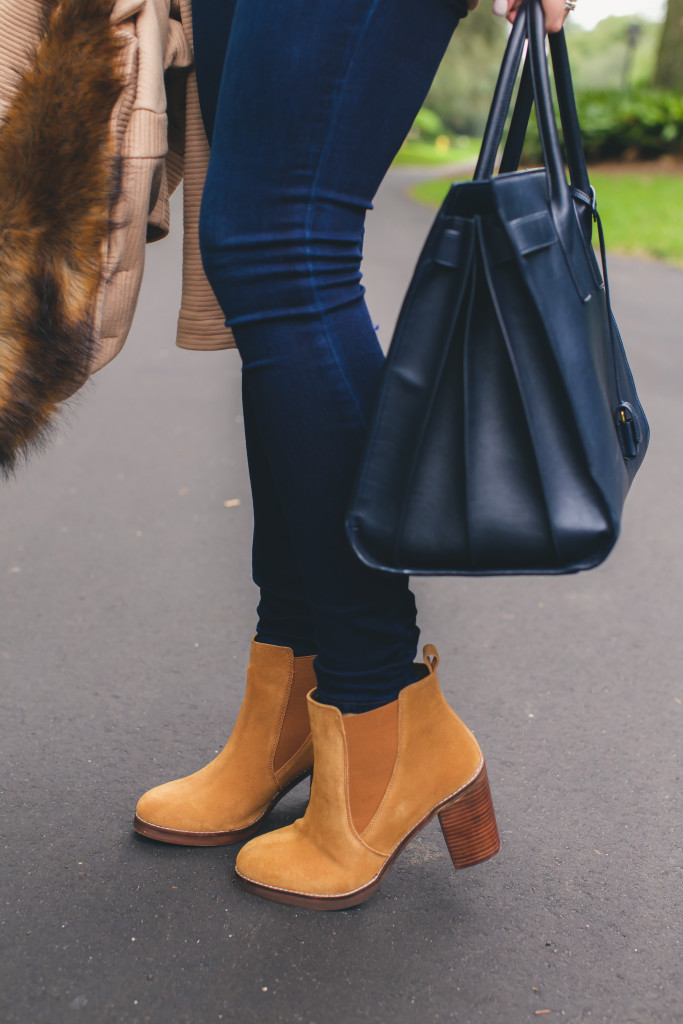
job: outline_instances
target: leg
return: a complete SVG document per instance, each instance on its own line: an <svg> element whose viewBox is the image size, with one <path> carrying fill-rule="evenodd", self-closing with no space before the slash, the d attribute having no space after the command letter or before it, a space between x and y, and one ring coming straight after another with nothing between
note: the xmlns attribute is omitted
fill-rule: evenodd
<svg viewBox="0 0 683 1024"><path fill-rule="evenodd" d="M295 557L286 519L275 488L261 440L246 376L242 377L244 423L254 514L254 530L252 554L252 577L260 590L260 601L257 611L258 615L257 638L261 642L292 647L296 657L315 654L314 626L304 586Z"/></svg>
<svg viewBox="0 0 683 1024"><path fill-rule="evenodd" d="M292 824L249 841L236 858L236 882L251 893L278 902L319 910L343 909L366 901L378 888L400 851L437 814L455 869L483 862L497 853L500 843L484 758L475 737L445 702L436 672L439 660L435 647L424 646L426 676L401 691L396 701L362 714L344 715L312 698L308 702L316 764L306 814Z"/></svg>
<svg viewBox="0 0 683 1024"><path fill-rule="evenodd" d="M254 521L253 550L253 580L261 590L258 610L257 640L268 644L290 646L297 657L315 653L313 625L303 583L300 576L284 516L273 483L256 424L253 406L244 377L242 393L245 435L252 494ZM208 139L212 140L220 84L236 0L193 0L193 32L200 105Z"/></svg>
<svg viewBox="0 0 683 1024"><path fill-rule="evenodd" d="M384 360L364 303L359 269L365 211L422 102L464 5L438 0L296 0L277 4L264 0L237 0L220 88L200 224L200 239L205 268L236 337L261 440L287 526L315 625L319 697L356 712L389 702L415 677L412 666L417 643L414 600L405 580L365 568L352 553L344 533L344 518Z"/></svg>
<svg viewBox="0 0 683 1024"><path fill-rule="evenodd" d="M134 820L134 828L144 836L169 843L202 846L222 845L240 842L257 832L280 797L310 773L313 756L305 695L315 686L311 616L285 523L256 431L252 406L246 387L242 398L254 505L254 579L262 586L257 639L251 645L246 692L235 727L225 747L213 761L195 773L151 789L139 799ZM198 66L200 100L208 137L212 136L216 102L235 2L209 3L199 0L193 13Z"/></svg>

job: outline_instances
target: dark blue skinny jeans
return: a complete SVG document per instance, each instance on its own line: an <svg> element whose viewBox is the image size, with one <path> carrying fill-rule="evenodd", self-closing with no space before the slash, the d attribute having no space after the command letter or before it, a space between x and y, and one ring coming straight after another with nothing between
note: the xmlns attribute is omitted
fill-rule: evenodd
<svg viewBox="0 0 683 1024"><path fill-rule="evenodd" d="M344 521L384 360L364 299L360 268L365 215L385 173L417 114L458 20L466 13L465 0L193 0L194 46L201 109L212 151L202 201L199 232L204 267L237 343L242 362L244 421L254 510L253 577L260 589L258 636L262 641L293 646L296 653L316 652L317 698L348 712L375 708L396 698L401 688L414 680L418 634L415 603L407 579L369 569L354 556L345 534Z"/></svg>

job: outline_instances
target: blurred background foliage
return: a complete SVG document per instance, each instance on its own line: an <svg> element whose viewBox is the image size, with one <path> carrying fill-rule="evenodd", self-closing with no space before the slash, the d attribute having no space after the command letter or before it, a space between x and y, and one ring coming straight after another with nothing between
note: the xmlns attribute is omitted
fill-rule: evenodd
<svg viewBox="0 0 683 1024"><path fill-rule="evenodd" d="M664 21L658 24L636 17L608 17L588 31L568 19L565 27L583 140L610 249L637 256L649 256L683 266L683 0L669 0ZM462 177L469 178L477 154L508 33L507 23L491 15L491 0L484 0L456 31L423 108L398 158L404 163L450 162L451 166L462 164ZM422 202L438 207L451 184L451 178L430 178L414 186L411 193ZM538 166L542 161L537 129L532 120L523 159L524 166Z"/></svg>
<svg viewBox="0 0 683 1024"><path fill-rule="evenodd" d="M591 161L623 159L646 160L668 155L675 158L683 155L683 0L669 0L665 20L661 25L636 16L607 17L589 31L568 19L565 28L587 157ZM481 139L508 31L507 21L491 16L490 0L484 0L454 34L424 106L410 134L401 156L403 162L467 161L476 151L476 140ZM541 153L536 131L531 125L524 161L537 161Z"/></svg>
<svg viewBox="0 0 683 1024"><path fill-rule="evenodd" d="M460 25L453 36L424 105L439 115L446 126L454 132L470 136L480 137L483 131L508 33L508 25L502 19L492 16L490 0L484 0Z"/></svg>

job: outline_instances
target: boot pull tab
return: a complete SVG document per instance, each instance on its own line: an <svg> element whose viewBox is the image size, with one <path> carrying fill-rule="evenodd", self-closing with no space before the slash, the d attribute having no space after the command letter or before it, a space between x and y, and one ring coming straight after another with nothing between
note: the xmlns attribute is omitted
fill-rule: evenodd
<svg viewBox="0 0 683 1024"><path fill-rule="evenodd" d="M432 674L436 672L440 660L438 652L436 648L433 644L425 644L423 648L423 660L429 667Z"/></svg>

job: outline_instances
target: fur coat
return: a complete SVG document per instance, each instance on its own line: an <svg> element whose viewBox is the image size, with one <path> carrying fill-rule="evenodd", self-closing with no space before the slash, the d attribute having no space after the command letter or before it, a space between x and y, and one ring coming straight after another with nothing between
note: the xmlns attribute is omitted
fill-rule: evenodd
<svg viewBox="0 0 683 1024"><path fill-rule="evenodd" d="M202 268L198 240L199 209L209 150L201 118L193 68L191 0L0 0L0 472L11 472L19 458L45 439L60 404L121 349L131 326L143 272L145 243L165 237L169 228L169 197L184 176L183 287L176 342L184 348L230 348L235 344Z"/></svg>

